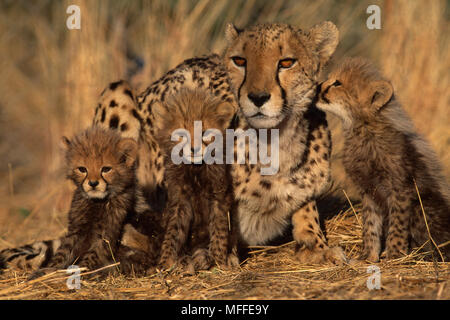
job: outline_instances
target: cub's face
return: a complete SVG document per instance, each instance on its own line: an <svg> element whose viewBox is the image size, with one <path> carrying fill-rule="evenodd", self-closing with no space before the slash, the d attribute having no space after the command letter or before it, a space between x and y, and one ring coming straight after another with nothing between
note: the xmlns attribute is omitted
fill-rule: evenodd
<svg viewBox="0 0 450 320"><path fill-rule="evenodd" d="M385 104L389 101L393 94L393 89L391 84L387 81L383 80L378 72L368 61L358 58L346 59L335 71L333 71L329 76L327 80L320 85L320 91L317 104L318 108L324 111L328 111L339 117L342 120L344 128L349 128L357 120L370 121Z"/></svg>
<svg viewBox="0 0 450 320"><path fill-rule="evenodd" d="M87 198L94 199L104 199L117 195L127 187L134 182L134 166L137 149L137 144L132 138L120 138L119 134L110 130L96 129L89 129L70 140L66 138L62 138L67 148L66 153L68 176L84 193Z"/></svg>
<svg viewBox="0 0 450 320"><path fill-rule="evenodd" d="M225 54L225 61L230 77L232 88L237 98L242 113L252 127L257 128L275 128L286 118L293 114L298 114L304 110L312 100L316 92L317 78L322 67L333 53L338 43L338 30L331 22L325 22L314 27L307 33L288 25L268 24L260 25L241 31L229 24L226 31L226 37L228 41L228 47Z"/></svg>
<svg viewBox="0 0 450 320"><path fill-rule="evenodd" d="M175 145L188 148L191 156L187 156L191 162L200 162L208 145L215 141L215 136L222 135L225 142L225 132L235 112L233 105L213 96L208 91L183 89L176 95L171 97L164 103L155 103L152 108L152 112L155 118L155 135L158 142L166 155L170 155ZM176 139L176 133L180 130L189 133L189 140L182 136Z"/></svg>

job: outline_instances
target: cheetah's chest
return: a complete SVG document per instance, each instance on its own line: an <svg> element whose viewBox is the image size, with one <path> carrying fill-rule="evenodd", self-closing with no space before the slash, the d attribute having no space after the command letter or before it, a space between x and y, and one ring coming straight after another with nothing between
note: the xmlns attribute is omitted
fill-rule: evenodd
<svg viewBox="0 0 450 320"><path fill-rule="evenodd" d="M290 222L291 214L322 193L328 185L330 173L328 159L330 152L330 141L327 127L323 125L314 129L310 133L300 128L308 128L307 123L299 126L288 136L280 136L279 159L279 172L273 175L260 175L260 165L238 164L233 165L232 172L235 199L237 203L237 212L241 237L250 245L257 245L264 244L282 234Z"/></svg>

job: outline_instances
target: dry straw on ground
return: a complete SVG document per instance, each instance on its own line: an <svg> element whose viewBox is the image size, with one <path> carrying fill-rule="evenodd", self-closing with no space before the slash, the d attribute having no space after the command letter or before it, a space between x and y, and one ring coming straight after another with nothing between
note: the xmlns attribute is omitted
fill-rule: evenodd
<svg viewBox="0 0 450 320"><path fill-rule="evenodd" d="M192 275L175 271L158 273L145 277L108 276L105 280L86 280L82 278L80 290L68 289L66 282L67 276L64 271L28 282L25 281L29 273L7 270L0 278L0 299L450 299L450 264L433 261L424 261L423 257L430 254L414 252L402 258L375 264L380 268L381 288L370 290L366 284L372 273L368 273L369 263L356 261L343 266L321 265L305 265L297 263L294 257L294 242L274 247L253 247L247 260L243 261L240 268L232 271L215 268ZM326 228L331 245L342 245L349 257L356 258L361 248L361 225L353 210L349 209L326 222Z"/></svg>
<svg viewBox="0 0 450 320"><path fill-rule="evenodd" d="M218 1L209 0L137 1L77 1L82 11L81 31L68 31L65 23L67 7L72 1L50 1L4 0L0 4L0 140L0 249L39 240L59 237L66 231L66 215L70 202L71 186L62 177L59 144L61 135L70 135L89 124L99 94L107 83L122 78L130 80L136 88L141 89L186 58L210 52L221 52L225 46L224 31L225 23L231 21L241 28L259 22L283 22L307 28L323 20L332 20L340 29L340 43L331 63L330 68L347 56L361 55L373 59L392 81L397 95L421 132L428 138L438 154L447 176L450 172L450 111L449 107L450 97L448 0L427 1L387 0L383 1L293 0L265 1L254 0ZM380 264L382 279L382 290L367 290L367 264L360 263L341 267L300 265L294 260L292 244L274 248L256 248L239 271L224 271L215 269L193 276L161 273L145 278L112 277L102 281L84 281L81 290L69 291L63 281L41 280L25 284L26 275L8 270L0 278L0 299L41 298L63 299L224 298L319 298L358 299L409 298L450 299L449 265L438 262L424 262L420 254ZM351 209L326 222L331 243L342 245L350 257L356 257L361 246L360 225ZM333 138L333 174L338 181L345 180L339 161L339 151L342 146L339 127L331 117ZM366 29L366 8L371 4L381 5L382 30ZM129 71L134 69L133 56L137 56L145 63L141 71L130 78ZM343 183L350 199L354 197L350 185ZM341 188L336 191L342 197Z"/></svg>

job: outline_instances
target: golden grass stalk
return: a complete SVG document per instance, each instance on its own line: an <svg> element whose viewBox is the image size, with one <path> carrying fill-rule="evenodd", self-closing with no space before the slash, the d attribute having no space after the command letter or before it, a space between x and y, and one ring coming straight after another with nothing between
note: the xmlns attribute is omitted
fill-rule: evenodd
<svg viewBox="0 0 450 320"><path fill-rule="evenodd" d="M441 258L442 262L446 262L445 261L441 252L439 248L433 239L431 235L431 233L428 224L425 211L423 206L419 190L415 180L414 178L414 183L415 187L419 200L423 216L429 239L433 244L438 252Z"/></svg>

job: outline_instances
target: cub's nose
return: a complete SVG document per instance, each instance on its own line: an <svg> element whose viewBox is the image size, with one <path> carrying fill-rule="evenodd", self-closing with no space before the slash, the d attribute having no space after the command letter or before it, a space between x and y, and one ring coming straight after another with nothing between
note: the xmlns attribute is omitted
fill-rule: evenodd
<svg viewBox="0 0 450 320"><path fill-rule="evenodd" d="M248 97L255 105L255 106L260 107L266 102L269 100L271 96L270 93L264 92L261 92L257 93L250 93L249 92Z"/></svg>
<svg viewBox="0 0 450 320"><path fill-rule="evenodd" d="M92 186L90 187L94 188L100 183L97 181L90 181L88 182L89 186Z"/></svg>

